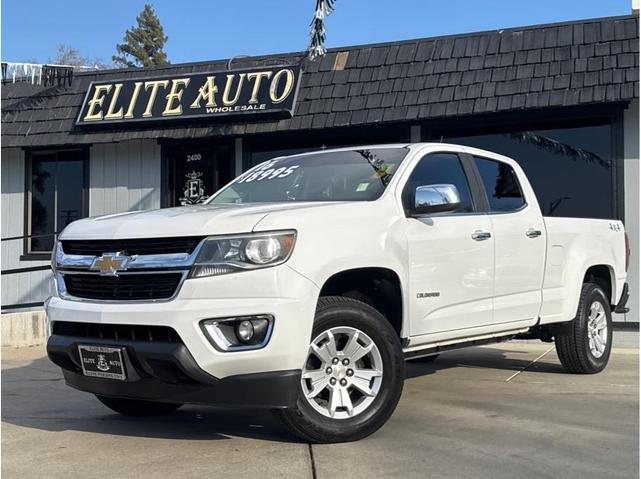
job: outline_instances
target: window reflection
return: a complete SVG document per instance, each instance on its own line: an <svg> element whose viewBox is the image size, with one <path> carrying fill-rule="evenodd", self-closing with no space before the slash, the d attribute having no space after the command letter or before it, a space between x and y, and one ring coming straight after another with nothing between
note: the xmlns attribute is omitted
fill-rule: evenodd
<svg viewBox="0 0 641 479"><path fill-rule="evenodd" d="M277 149L258 151L252 151L250 154L249 168L253 167L265 161L275 158L283 156L295 155L312 151L317 151L320 149L317 147L311 147L309 148L299 148L281 149Z"/></svg>
<svg viewBox="0 0 641 479"><path fill-rule="evenodd" d="M32 164L32 192L31 215L31 235L37 236L51 234L55 232L55 220L54 216L55 194L55 180L56 168L55 155L42 155L46 157L39 160L34 160ZM31 245L31 251L44 251L51 250L53 246L53 237L32 238Z"/></svg>
<svg viewBox="0 0 641 479"><path fill-rule="evenodd" d="M517 177L513 169L507 164L479 157L474 157L475 163L480 174L488 200L490 211L503 212L515 211L521 208L525 203Z"/></svg>
<svg viewBox="0 0 641 479"><path fill-rule="evenodd" d="M31 194L29 236L41 236L31 238L29 251L34 253L51 251L55 240L53 234L59 232L70 223L84 216L83 207L84 167L81 151L68 151L53 153L32 153L31 160Z"/></svg>
<svg viewBox="0 0 641 479"><path fill-rule="evenodd" d="M464 171L458 156L459 155L447 153L434 153L428 155L421 159L412 172L408 180L404 189L404 205L407 210L414 204L416 188L420 186L427 186L437 184L451 184L456 187L460 196L461 203L456 212L470 212L474 211L470 188Z"/></svg>
<svg viewBox="0 0 641 479"><path fill-rule="evenodd" d="M614 172L612 162L610 125L586 127L514 132L503 134L498 134L458 137L453 136L447 137L447 142L481 148L513 158L522 166L533 187L544 214L548 216L602 218L612 218L616 215L612 185Z"/></svg>

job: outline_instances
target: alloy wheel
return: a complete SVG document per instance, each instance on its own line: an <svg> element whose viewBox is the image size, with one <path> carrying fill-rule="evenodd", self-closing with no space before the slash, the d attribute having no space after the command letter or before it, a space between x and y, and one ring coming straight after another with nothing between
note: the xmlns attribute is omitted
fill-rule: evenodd
<svg viewBox="0 0 641 479"><path fill-rule="evenodd" d="M595 358L600 358L605 352L607 345L608 337L607 320L605 310L600 301L594 301L591 305L588 314L588 333L589 347L592 354Z"/></svg>
<svg viewBox="0 0 641 479"><path fill-rule="evenodd" d="M322 415L334 419L346 419L351 418L363 412L372 404L380 390L383 376L383 362L379 349L369 336L356 328L348 327L335 327L322 332L311 342L307 360L302 372L301 383L304 396L309 404Z"/></svg>

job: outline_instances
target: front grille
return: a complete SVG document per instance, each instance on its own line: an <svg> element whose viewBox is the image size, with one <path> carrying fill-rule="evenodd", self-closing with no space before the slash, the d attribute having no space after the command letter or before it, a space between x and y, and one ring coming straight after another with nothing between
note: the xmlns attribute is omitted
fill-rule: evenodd
<svg viewBox="0 0 641 479"><path fill-rule="evenodd" d="M148 342L183 343L177 332L173 328L162 326L122 325L86 323L76 322L54 321L52 328L53 334L91 339L126 340Z"/></svg>
<svg viewBox="0 0 641 479"><path fill-rule="evenodd" d="M78 298L98 300L113 300L120 301L166 299L170 298L175 294L184 273L151 273L149 274L121 274L117 276L103 276L96 274L64 274L64 280L67 293Z"/></svg>
<svg viewBox="0 0 641 479"><path fill-rule="evenodd" d="M172 238L152 238L130 239L106 240L62 240L62 246L65 254L99 256L105 253L122 252L128 255L144 255L159 254L186 253L191 254L195 249L203 237L174 237Z"/></svg>

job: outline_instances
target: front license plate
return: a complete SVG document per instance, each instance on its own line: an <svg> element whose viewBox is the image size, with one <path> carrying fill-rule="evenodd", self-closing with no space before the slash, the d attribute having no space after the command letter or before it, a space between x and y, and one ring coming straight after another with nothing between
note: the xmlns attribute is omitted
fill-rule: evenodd
<svg viewBox="0 0 641 479"><path fill-rule="evenodd" d="M121 380L125 380L126 376L122 358L122 348L83 345L79 345L78 347L83 373L86 376Z"/></svg>

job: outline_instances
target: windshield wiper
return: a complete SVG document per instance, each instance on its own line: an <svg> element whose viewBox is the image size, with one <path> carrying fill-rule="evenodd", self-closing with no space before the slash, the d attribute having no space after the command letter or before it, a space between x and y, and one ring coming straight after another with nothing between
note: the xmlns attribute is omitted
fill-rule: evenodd
<svg viewBox="0 0 641 479"><path fill-rule="evenodd" d="M374 153L369 150L354 150L358 153L365 158L368 162L374 169L377 175L380 179L384 186L387 186L393 176L388 172L388 170L390 165L386 165L383 160L377 157Z"/></svg>

